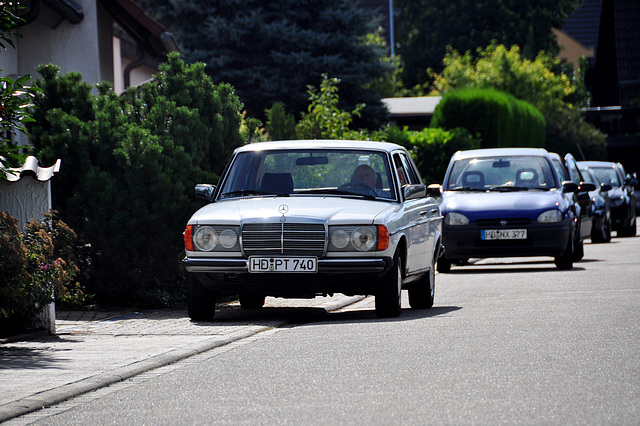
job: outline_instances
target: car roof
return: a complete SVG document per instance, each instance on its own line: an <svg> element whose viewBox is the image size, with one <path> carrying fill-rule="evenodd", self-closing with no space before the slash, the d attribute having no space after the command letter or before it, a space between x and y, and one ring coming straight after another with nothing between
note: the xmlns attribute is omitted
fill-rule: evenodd
<svg viewBox="0 0 640 426"><path fill-rule="evenodd" d="M615 163L611 162L601 161L579 161L578 164L584 166L592 168L615 168Z"/></svg>
<svg viewBox="0 0 640 426"><path fill-rule="evenodd" d="M296 149L351 149L371 149L387 151L391 151L399 149L405 149L400 145L388 142L368 141L344 140L288 140L284 141L257 142L245 145L236 149L236 152L258 151L265 150Z"/></svg>
<svg viewBox="0 0 640 426"><path fill-rule="evenodd" d="M542 156L546 157L549 155L548 151L542 148L522 148L519 147L515 148L491 148L460 151L456 152L453 158L456 160L470 158L501 156L507 155L512 156Z"/></svg>

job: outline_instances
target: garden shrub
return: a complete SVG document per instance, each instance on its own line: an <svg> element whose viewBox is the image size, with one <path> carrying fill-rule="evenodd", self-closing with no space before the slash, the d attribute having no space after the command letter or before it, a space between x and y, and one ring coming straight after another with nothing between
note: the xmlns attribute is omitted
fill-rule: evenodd
<svg viewBox="0 0 640 426"><path fill-rule="evenodd" d="M99 303L134 304L140 306L159 306L184 294L184 272L180 264L184 254L182 232L189 216L203 204L193 198L193 189L197 183L216 183L233 150L244 143L241 135L242 105L229 84L215 85L206 74L202 63L186 64L173 52L152 81L117 96L107 83L97 84L97 95L92 94L90 86L83 82L77 73L60 74L57 66L49 65L37 68L42 77L36 84L44 90L36 99L36 124L30 127L35 154L43 162L61 157L63 165L53 185L53 201L61 216L92 246L92 269L87 291L95 294ZM246 119L244 134L257 137L255 120Z"/></svg>
<svg viewBox="0 0 640 426"><path fill-rule="evenodd" d="M460 127L468 129L471 133L482 135L482 148L523 146L534 147L544 147L546 126L544 117L540 111L531 104L517 99L512 95L493 89L484 89L471 88L452 91L445 94L435 110L431 123L431 127L438 127L446 129L451 129Z"/></svg>
<svg viewBox="0 0 640 426"><path fill-rule="evenodd" d="M52 214L46 214L43 222L32 221L26 224L23 232L19 230L16 219L4 212L0 212L0 288L0 329L6 334L31 328L34 320L43 307L54 300L69 304L80 304L84 302L84 294L80 285L75 279L79 272L78 264L82 262L78 257L77 235L67 225Z"/></svg>

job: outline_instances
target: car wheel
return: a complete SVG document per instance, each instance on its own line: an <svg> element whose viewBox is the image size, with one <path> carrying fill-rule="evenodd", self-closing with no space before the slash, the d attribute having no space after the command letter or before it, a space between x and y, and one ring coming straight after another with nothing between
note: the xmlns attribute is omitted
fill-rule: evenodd
<svg viewBox="0 0 640 426"><path fill-rule="evenodd" d="M612 237L612 225L610 215L605 226L605 238L603 242L607 243L611 241Z"/></svg>
<svg viewBox="0 0 640 426"><path fill-rule="evenodd" d="M631 237L636 235L636 216L634 216L632 223L628 226L623 227L617 234L621 237Z"/></svg>
<svg viewBox="0 0 640 426"><path fill-rule="evenodd" d="M446 259L444 256L441 256L439 260L438 258L437 265L437 271L440 273L447 273L451 271L451 267L452 263L451 260Z"/></svg>
<svg viewBox="0 0 640 426"><path fill-rule="evenodd" d="M573 253L573 261L576 262L581 260L584 256L584 245L583 241L579 241L575 243Z"/></svg>
<svg viewBox="0 0 640 426"><path fill-rule="evenodd" d="M434 302L435 288L435 269L436 265L435 258L433 258L428 273L418 281L412 284L408 290L409 302L410 306L415 309L422 309L431 308Z"/></svg>
<svg viewBox="0 0 640 426"><path fill-rule="evenodd" d="M608 220L605 215L602 220L602 226L599 228L593 228L592 230L591 237L592 243L605 243L610 241L611 237L611 226L610 217Z"/></svg>
<svg viewBox="0 0 640 426"><path fill-rule="evenodd" d="M187 272L187 296L188 314L191 319L197 321L209 321L213 319L215 315L216 293L213 291L204 287L193 274Z"/></svg>
<svg viewBox="0 0 640 426"><path fill-rule="evenodd" d="M240 294L239 297L240 305L242 309L254 309L263 308L265 301L265 295L247 294Z"/></svg>
<svg viewBox="0 0 640 426"><path fill-rule="evenodd" d="M393 265L380 281L375 293L375 311L377 316L382 317L396 317L400 315L401 311L401 295L402 281L401 258L397 252L393 260Z"/></svg>
<svg viewBox="0 0 640 426"><path fill-rule="evenodd" d="M555 257L554 262L557 267L562 270L569 270L573 268L573 260L574 256L573 251L573 239L574 238L570 237L566 248L564 253L560 256Z"/></svg>

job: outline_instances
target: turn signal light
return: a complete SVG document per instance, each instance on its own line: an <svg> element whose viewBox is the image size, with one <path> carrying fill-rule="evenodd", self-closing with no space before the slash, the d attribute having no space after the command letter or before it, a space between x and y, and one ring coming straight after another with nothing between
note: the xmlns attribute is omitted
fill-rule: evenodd
<svg viewBox="0 0 640 426"><path fill-rule="evenodd" d="M378 241L376 249L378 251L382 251L386 250L389 246L389 236L388 229L383 225L378 225Z"/></svg>
<svg viewBox="0 0 640 426"><path fill-rule="evenodd" d="M193 240L192 238L193 234L193 226L191 225L187 225L185 229L183 234L184 240L184 245L186 250L189 251L194 251Z"/></svg>

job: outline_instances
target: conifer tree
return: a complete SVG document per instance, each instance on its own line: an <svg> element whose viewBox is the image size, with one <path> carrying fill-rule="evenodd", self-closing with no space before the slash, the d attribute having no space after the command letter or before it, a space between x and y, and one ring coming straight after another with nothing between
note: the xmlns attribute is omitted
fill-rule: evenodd
<svg viewBox="0 0 640 426"><path fill-rule="evenodd" d="M366 36L376 32L377 20L374 15L356 7L354 2L341 0L283 0L266 2L258 0L208 0L158 1L144 0L140 4L174 34L185 52L187 60L204 62L208 73L214 81L231 83L250 115L264 119L265 110L277 102L285 104L288 112L298 115L307 109L306 87L317 84L325 73L341 80L341 108L352 111L360 102L368 105L362 112L363 122L375 127L386 114L377 91L370 83L393 65L381 60L388 53L377 46L366 42Z"/></svg>

